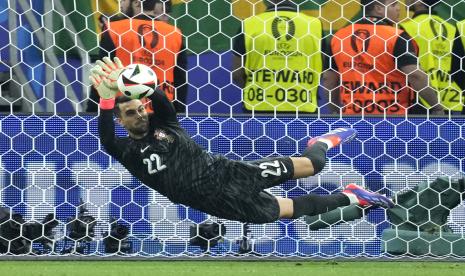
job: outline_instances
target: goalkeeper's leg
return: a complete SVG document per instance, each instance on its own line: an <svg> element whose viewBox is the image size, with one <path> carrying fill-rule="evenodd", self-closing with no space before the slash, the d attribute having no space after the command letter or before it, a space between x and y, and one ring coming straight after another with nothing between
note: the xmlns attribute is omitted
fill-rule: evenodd
<svg viewBox="0 0 465 276"><path fill-rule="evenodd" d="M354 184L349 184L342 193L327 195L323 195L309 194L290 199L288 198L278 198L278 202L280 210L280 218L297 218L306 215L312 216L328 212L336 208L354 204L362 206L378 206L386 208L391 208L394 204L390 199L383 195L368 191ZM296 179L311 176L317 174L324 168L326 161L326 153L328 149L350 141L356 137L357 133L354 129L346 129L340 128L318 137L309 140L307 149L303 152L302 157L291 157L293 168L293 178Z"/></svg>
<svg viewBox="0 0 465 276"><path fill-rule="evenodd" d="M326 195L309 194L300 196L293 198L277 198L280 211L280 218L298 218L304 215L312 216L325 213L337 208L350 205L358 205L364 207L371 206L387 208L393 208L394 204L391 199L381 194L369 191L355 184L349 184L341 193Z"/></svg>
<svg viewBox="0 0 465 276"><path fill-rule="evenodd" d="M326 153L328 150L341 144L349 142L356 137L357 133L356 129L342 128L338 128L326 134L310 139L307 144L308 146L302 154L302 157L295 157L291 158L294 168L294 174L293 178L295 179L312 176L322 171L326 163Z"/></svg>

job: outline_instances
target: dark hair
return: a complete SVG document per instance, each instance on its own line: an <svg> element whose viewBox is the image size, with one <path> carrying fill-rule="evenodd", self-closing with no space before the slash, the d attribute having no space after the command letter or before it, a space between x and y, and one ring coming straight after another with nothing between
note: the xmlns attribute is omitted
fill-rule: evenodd
<svg viewBox="0 0 465 276"><path fill-rule="evenodd" d="M121 111L119 107L120 104L123 103L131 101L132 99L128 97L124 96L117 96L115 100L115 105L113 110L115 115L117 118L121 118Z"/></svg>
<svg viewBox="0 0 465 276"><path fill-rule="evenodd" d="M145 0L141 3L143 3L143 11L148 11L153 10L155 6L157 3L161 3L164 5L164 9L165 13L170 13L172 9L172 5L171 0Z"/></svg>
<svg viewBox="0 0 465 276"><path fill-rule="evenodd" d="M375 5L381 5L385 3L385 0L360 0L360 4L365 7L365 13L367 13L373 10Z"/></svg>
<svg viewBox="0 0 465 276"><path fill-rule="evenodd" d="M440 0L422 0L418 2L421 2L426 5L433 7L441 2Z"/></svg>

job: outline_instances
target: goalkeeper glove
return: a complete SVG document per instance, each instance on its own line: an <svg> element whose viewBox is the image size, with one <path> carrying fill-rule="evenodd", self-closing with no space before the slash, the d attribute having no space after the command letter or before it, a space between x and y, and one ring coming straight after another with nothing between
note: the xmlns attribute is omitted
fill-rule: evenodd
<svg viewBox="0 0 465 276"><path fill-rule="evenodd" d="M118 93L117 80L119 76L124 68L119 58L115 57L113 62L109 57L104 57L102 61L97 61L95 66L91 69L91 73L89 77L91 82L96 89L100 97L104 99L109 99L114 98L117 93Z"/></svg>

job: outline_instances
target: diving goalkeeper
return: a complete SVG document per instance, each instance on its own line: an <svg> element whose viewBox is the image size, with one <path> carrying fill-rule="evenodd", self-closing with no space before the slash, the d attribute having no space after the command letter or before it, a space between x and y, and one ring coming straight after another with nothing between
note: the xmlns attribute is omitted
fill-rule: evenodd
<svg viewBox="0 0 465 276"><path fill-rule="evenodd" d="M221 218L253 223L268 223L283 218L298 218L304 215L314 215L324 213L339 207L354 204L365 206L371 205L389 208L393 206L393 202L383 195L367 191L354 184L347 185L342 193L327 195L317 195L311 194L290 198L278 198L263 190L290 180L311 176L320 172L325 165L327 150L353 139L357 135L354 129L337 129L327 134L311 139L301 157L279 157L267 158L254 161L240 161L230 160L223 156L209 153L202 149L179 124L174 107L162 91L157 91L149 97L152 102L154 113L149 115L140 100L119 97L115 99L117 91L116 80L123 67L118 59L103 58L91 71L90 79L100 95L99 133L101 142L108 153L122 164L126 169L143 183L176 203L183 204ZM118 121L127 131L130 137L115 137L113 113Z"/></svg>

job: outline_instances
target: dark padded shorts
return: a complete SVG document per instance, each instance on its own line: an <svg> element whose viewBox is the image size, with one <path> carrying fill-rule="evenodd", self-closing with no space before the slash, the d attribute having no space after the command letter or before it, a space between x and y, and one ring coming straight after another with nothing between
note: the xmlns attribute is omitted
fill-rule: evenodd
<svg viewBox="0 0 465 276"><path fill-rule="evenodd" d="M214 197L204 199L205 205L208 201L208 206L201 206L199 209L217 217L245 222L256 223L268 223L278 220L280 210L276 197L263 190L271 187L276 186L292 178L294 173L293 164L289 157L277 157L257 160L249 162L228 160L224 173L222 175L222 183L219 183L218 192Z"/></svg>

